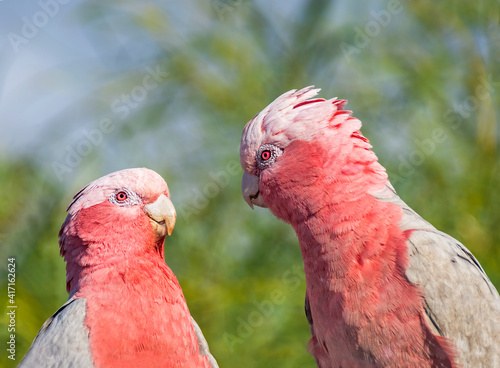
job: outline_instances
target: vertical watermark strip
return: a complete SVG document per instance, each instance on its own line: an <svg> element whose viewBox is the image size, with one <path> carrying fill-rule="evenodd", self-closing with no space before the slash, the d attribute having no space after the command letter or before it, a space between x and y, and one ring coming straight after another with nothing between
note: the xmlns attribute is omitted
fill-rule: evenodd
<svg viewBox="0 0 500 368"><path fill-rule="evenodd" d="M15 284L16 280L16 267L15 258L8 258L7 263L7 268L8 272L7 277L8 281L7 288L7 297L8 295L7 304L7 314L9 322L7 327L8 333L7 350L9 359L14 360L16 359L16 313L17 307L15 298L16 294Z"/></svg>

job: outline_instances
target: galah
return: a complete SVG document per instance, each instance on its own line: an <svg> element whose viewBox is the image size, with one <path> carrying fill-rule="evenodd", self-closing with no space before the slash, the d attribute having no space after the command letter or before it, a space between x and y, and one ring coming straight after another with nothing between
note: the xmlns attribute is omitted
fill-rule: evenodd
<svg viewBox="0 0 500 368"><path fill-rule="evenodd" d="M60 252L66 262L66 282L69 299L41 328L20 367L121 367L218 367L199 328L191 316L179 283L174 274L164 261L164 243L166 235L172 233L176 219L175 209L171 201L167 185L163 178L154 171L144 168L134 168L115 172L93 181L75 195L67 210L68 214L59 233Z"/></svg>
<svg viewBox="0 0 500 368"><path fill-rule="evenodd" d="M276 217L292 225L297 235L303 259L306 283L306 312L312 335L307 347L321 367L500 367L500 297L478 262L467 248L450 236L437 230L406 205L397 195L368 141L360 132L361 122L344 109L345 100L317 98L318 89L308 87L298 91L294 90L284 93L257 115L245 126L241 140L240 155L243 169L242 192L247 204L269 208Z"/></svg>

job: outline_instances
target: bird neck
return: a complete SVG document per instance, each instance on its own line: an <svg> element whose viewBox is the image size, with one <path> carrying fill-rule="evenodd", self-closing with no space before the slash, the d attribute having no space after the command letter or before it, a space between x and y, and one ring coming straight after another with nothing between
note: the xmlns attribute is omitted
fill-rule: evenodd
<svg viewBox="0 0 500 368"><path fill-rule="evenodd" d="M177 282L175 276L165 262L163 256L163 241L161 248L148 248L150 251L139 251L133 252L130 248L117 246L110 247L106 244L90 242L84 242L80 239L76 238L71 239L72 244L68 248L72 250L71 252L66 251L64 256L66 263L67 285L67 289L70 295L80 292L80 297L85 297L81 295L82 290L88 290L88 286L96 286L103 290L109 287L115 287L127 282L127 278L135 278L137 283L147 282L144 277L140 278L140 273L149 269L153 272L162 273L155 277L160 277ZM127 251L120 252L119 249L127 249Z"/></svg>
<svg viewBox="0 0 500 368"><path fill-rule="evenodd" d="M299 199L296 207L305 202L307 209L301 212L296 211L290 222L297 232L304 258L306 274L313 278L317 273L318 267L322 267L332 279L348 281L351 272L357 272L363 269L371 269L375 260L389 257L391 269L384 269L384 272L391 272L399 267L406 266L406 235L400 230L398 223L403 215L400 206L379 201L371 194L385 188L387 181L387 175L384 168L380 165L367 140L359 131L354 131L346 141L333 152L328 151L328 145L324 141L315 145L323 151L322 158L316 160L318 168L314 171L316 179L305 189L293 196ZM371 279L377 280L382 274Z"/></svg>
<svg viewBox="0 0 500 368"><path fill-rule="evenodd" d="M331 201L323 205L319 211L305 221L298 223L292 224L298 236L304 261L304 266L307 280L312 282L322 280L326 288L337 291L346 291L358 281L372 284L375 288L388 278L405 271L408 261L406 241L408 234L402 232L398 225L402 215L402 209L394 204L379 202L369 193L350 195L344 194L345 200L339 200L336 195L331 195ZM331 193L335 192L334 188Z"/></svg>

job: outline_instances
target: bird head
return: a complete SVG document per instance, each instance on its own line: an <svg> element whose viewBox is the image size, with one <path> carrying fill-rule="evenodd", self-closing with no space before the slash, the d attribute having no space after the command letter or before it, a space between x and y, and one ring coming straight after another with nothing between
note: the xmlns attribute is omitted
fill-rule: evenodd
<svg viewBox="0 0 500 368"><path fill-rule="evenodd" d="M348 183L341 189L349 192L349 182L355 180L368 171L375 171L386 180L385 171L380 165L376 166L377 160L368 141L359 131L362 122L351 116L351 111L342 110L347 101L334 98L330 99L315 98L319 90L307 87L297 91L293 90L284 93L246 124L242 136L240 148L240 158L244 172L242 182L242 192L245 200L253 209L253 205L267 207L279 218L287 222L300 221L317 212L334 190L336 181Z"/></svg>
<svg viewBox="0 0 500 368"><path fill-rule="evenodd" d="M76 194L68 208L68 215L59 232L61 254L65 257L66 261L78 259L81 265L86 265L101 262L105 259L116 257L125 257L135 254L156 251L163 257L163 245L165 236L171 234L176 220L176 211L170 199L168 187L163 178L154 171L144 168L135 168L115 172L93 181Z"/></svg>

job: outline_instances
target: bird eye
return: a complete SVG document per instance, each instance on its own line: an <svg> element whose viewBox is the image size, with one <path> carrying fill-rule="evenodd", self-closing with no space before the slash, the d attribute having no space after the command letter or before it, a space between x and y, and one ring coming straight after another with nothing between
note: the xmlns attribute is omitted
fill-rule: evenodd
<svg viewBox="0 0 500 368"><path fill-rule="evenodd" d="M263 144L259 149L256 155L257 165L258 169L262 170L265 169L273 164L277 158L283 154L283 149L280 148L272 144Z"/></svg>
<svg viewBox="0 0 500 368"><path fill-rule="evenodd" d="M129 189L123 187L115 190L113 194L107 199L114 204L123 207L128 207L136 205L142 203L142 198L134 192Z"/></svg>
<svg viewBox="0 0 500 368"><path fill-rule="evenodd" d="M116 193L115 197L118 202L122 202L126 200L128 197L127 193L123 191L119 191L121 192Z"/></svg>
<svg viewBox="0 0 500 368"><path fill-rule="evenodd" d="M271 154L270 150L264 150L261 154L261 159L264 161L266 161L270 159L271 158Z"/></svg>

